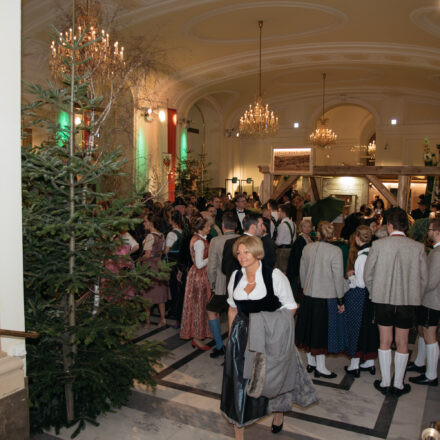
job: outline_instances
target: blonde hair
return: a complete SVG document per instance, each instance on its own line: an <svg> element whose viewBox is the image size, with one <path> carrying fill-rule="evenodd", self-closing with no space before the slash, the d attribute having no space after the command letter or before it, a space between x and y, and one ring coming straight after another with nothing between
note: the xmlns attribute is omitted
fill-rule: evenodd
<svg viewBox="0 0 440 440"><path fill-rule="evenodd" d="M301 220L301 221L299 225L299 230L302 231L303 226L307 223L308 223L312 226L313 226L312 221L309 219L305 219Z"/></svg>
<svg viewBox="0 0 440 440"><path fill-rule="evenodd" d="M363 243L367 243L371 242L372 236L372 231L369 226L363 225L359 225L361 226L358 226L355 232L355 236L359 238Z"/></svg>
<svg viewBox="0 0 440 440"><path fill-rule="evenodd" d="M332 239L334 234L334 228L333 224L327 221L322 221L318 223L317 230L320 235L322 240L327 241Z"/></svg>
<svg viewBox="0 0 440 440"><path fill-rule="evenodd" d="M264 256L264 249L262 241L259 237L253 236L244 235L235 241L234 245L232 250L234 257L237 257L238 251L238 247L243 244L253 256L258 260L262 260Z"/></svg>

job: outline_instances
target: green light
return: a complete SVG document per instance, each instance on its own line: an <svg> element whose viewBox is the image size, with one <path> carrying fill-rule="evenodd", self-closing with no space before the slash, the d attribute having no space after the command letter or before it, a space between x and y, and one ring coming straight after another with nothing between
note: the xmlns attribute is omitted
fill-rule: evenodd
<svg viewBox="0 0 440 440"><path fill-rule="evenodd" d="M138 189L146 189L148 182L148 146L146 143L144 132L140 127L137 133L136 146L136 185Z"/></svg>
<svg viewBox="0 0 440 440"><path fill-rule="evenodd" d="M185 169L186 167L185 161L187 160L187 129L183 128L181 136L180 149L180 158L182 169Z"/></svg>
<svg viewBox="0 0 440 440"><path fill-rule="evenodd" d="M58 123L60 127L60 131L57 134L58 141L58 145L61 147L66 143L68 142L69 136L69 131L70 127L69 116L67 112L63 111L61 111L58 118Z"/></svg>

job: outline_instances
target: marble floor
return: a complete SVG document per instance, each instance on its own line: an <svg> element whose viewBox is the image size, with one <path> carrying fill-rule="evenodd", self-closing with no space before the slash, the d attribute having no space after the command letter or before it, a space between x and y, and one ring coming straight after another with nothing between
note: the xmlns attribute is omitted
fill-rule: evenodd
<svg viewBox="0 0 440 440"><path fill-rule="evenodd" d="M158 328L153 327L148 331L140 329L136 341L140 344L148 340L162 340L171 353L163 362L163 367L157 374L158 385L155 391L147 390L143 385L135 384L129 403L119 410L99 418L99 427L89 425L76 439L81 440L179 440L224 439L233 438L233 429L222 417L219 410L222 370L222 359L211 359L208 352L195 351L189 342L180 339L177 330L169 326ZM351 440L357 439L418 440L422 431L431 421L440 420L440 387L429 387L412 385L412 392L398 399L391 396L384 397L373 388L373 381L379 377L379 373L374 376L364 371L358 379L346 374L343 368L347 363L346 357L328 357L327 367L339 375L333 380L313 379L319 396L319 403L305 409L295 407L285 416L283 432L277 435L277 439L310 440ZM256 440L270 438L271 416L246 429L246 438ZM51 432L36 437L32 440L68 440L73 430L66 429L57 434ZM417 373L407 373L406 382L410 375ZM411 343L410 350L415 348Z"/></svg>

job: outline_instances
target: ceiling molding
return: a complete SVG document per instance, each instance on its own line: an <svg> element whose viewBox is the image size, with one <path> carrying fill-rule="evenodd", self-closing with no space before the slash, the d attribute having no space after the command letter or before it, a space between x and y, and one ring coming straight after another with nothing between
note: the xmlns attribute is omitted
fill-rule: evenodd
<svg viewBox="0 0 440 440"><path fill-rule="evenodd" d="M269 2L265 1L246 2L229 5L225 7L212 10L197 16L186 23L182 30L184 35L200 42L211 44L232 44L253 43L258 40L258 37L229 39L231 38L204 38L197 35L192 29L199 24L210 18L218 17L224 14L260 8L270 8L271 12L278 8L286 8L307 9L317 11L328 14L333 19L330 24L301 32L292 32L284 35L268 36L263 37L265 42L278 41L306 37L316 34L328 32L341 26L349 21L349 17L344 12L328 6L317 4L295 1L277 0L273 0Z"/></svg>
<svg viewBox="0 0 440 440"><path fill-rule="evenodd" d="M435 20L438 16L439 10L439 6L427 6L429 7L424 7L413 10L410 15L410 18L413 23L421 29L426 32L437 37L440 37L440 26L433 22L431 15Z"/></svg>

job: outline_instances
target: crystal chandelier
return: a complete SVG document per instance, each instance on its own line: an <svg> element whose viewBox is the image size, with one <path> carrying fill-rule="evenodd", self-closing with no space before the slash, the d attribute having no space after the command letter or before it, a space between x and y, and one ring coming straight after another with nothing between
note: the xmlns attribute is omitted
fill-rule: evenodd
<svg viewBox="0 0 440 440"><path fill-rule="evenodd" d="M70 76L70 64L69 62L72 58L72 47L74 43L82 38L81 43L81 48L76 51L76 60L79 64L75 66L78 76L93 74L95 81L102 82L122 73L125 69L124 54L124 48L119 46L117 41L112 45L110 42L110 35L103 29L99 30L99 21L101 8L99 3L94 0L82 0L73 3L76 17L76 29L71 28L59 34L58 41L52 41L50 50L49 63L52 74L57 79L64 80L66 76Z"/></svg>
<svg viewBox="0 0 440 440"><path fill-rule="evenodd" d="M262 34L263 20L258 21L259 30L259 94L257 100L253 105L249 105L249 109L245 111L243 115L240 119L239 132L240 136L247 137L257 136L261 137L268 136L275 136L278 132L279 127L278 122L278 117L275 117L274 113L268 109L268 104L264 105L262 102L261 89L261 79L262 75L261 66L261 50Z"/></svg>
<svg viewBox="0 0 440 440"><path fill-rule="evenodd" d="M316 129L310 136L310 140L313 145L323 148L330 149L330 146L336 143L338 135L334 133L331 129L327 127L327 119L324 118L325 98L325 85L326 73L323 73L323 86L322 109L322 115L319 121L319 125Z"/></svg>
<svg viewBox="0 0 440 440"><path fill-rule="evenodd" d="M376 150L376 142L377 141L373 140L367 145L356 145L352 147L351 147L350 151L353 152L362 152L366 153L365 159L366 158L370 160L375 160Z"/></svg>

